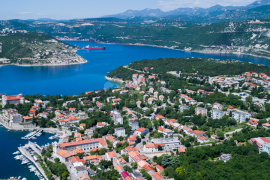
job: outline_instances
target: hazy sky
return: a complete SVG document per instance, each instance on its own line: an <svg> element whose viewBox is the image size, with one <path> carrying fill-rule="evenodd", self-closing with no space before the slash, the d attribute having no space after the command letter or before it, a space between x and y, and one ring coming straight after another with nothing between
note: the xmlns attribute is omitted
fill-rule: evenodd
<svg viewBox="0 0 270 180"><path fill-rule="evenodd" d="M169 11L181 7L209 7L218 4L226 6L229 5L237 6L250 4L256 0L190 0L192 1L184 0L2 0L0 4L0 20L13 19L32 19L43 18L64 19L83 18L100 17L106 15L115 14L123 12L129 9L136 10L141 10L147 8L155 9L159 8L164 11Z"/></svg>

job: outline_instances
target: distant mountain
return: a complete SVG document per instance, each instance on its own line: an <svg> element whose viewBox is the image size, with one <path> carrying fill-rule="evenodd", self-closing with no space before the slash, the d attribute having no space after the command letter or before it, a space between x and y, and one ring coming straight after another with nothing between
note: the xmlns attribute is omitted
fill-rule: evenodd
<svg viewBox="0 0 270 180"><path fill-rule="evenodd" d="M40 18L38 19L29 19L26 21L33 21L48 22L58 22L69 21L74 20L78 20L80 19L76 19L64 20L63 19L59 20L48 18Z"/></svg>
<svg viewBox="0 0 270 180"><path fill-rule="evenodd" d="M113 15L104 16L107 17L114 17L119 18L126 19L138 16L141 17L148 17L146 16L153 17L160 17L158 18L169 16L177 16L181 15L188 16L216 16L232 10L237 10L235 9L242 10L247 10L261 6L266 5L270 5L270 0L258 0L246 6L226 6L216 5L209 8L180 8L166 12L163 11L159 9L154 9L134 10L128 10L122 13L121 13Z"/></svg>

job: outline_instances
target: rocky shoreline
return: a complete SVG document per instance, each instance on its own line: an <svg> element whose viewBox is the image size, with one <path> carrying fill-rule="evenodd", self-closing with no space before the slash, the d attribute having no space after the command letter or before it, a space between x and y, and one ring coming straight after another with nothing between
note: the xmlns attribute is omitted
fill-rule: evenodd
<svg viewBox="0 0 270 180"><path fill-rule="evenodd" d="M117 82L122 84L123 83L125 82L121 79L119 78L110 78L112 77L105 76L105 79L109 80L107 81L112 81Z"/></svg>

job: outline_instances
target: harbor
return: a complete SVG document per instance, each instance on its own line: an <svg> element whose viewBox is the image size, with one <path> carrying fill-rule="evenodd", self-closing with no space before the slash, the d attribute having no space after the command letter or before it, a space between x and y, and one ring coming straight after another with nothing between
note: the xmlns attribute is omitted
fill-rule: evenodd
<svg viewBox="0 0 270 180"><path fill-rule="evenodd" d="M18 148L20 152L23 155L18 155L14 157L16 160L20 160L22 161L21 165L27 164L29 168L29 171L34 173L40 180L44 180L44 179L48 180L45 174L45 173L42 168L38 162L38 158L36 154L40 155L41 157L41 150L42 150L40 146L30 141L27 144ZM36 166L34 166L29 162L31 162ZM16 151L15 153L17 153Z"/></svg>
<svg viewBox="0 0 270 180"><path fill-rule="evenodd" d="M33 168L29 168L30 165L34 166L41 174L45 180L44 176L34 163L27 158L24 160L28 159L29 162L25 164L22 164L23 161L14 158L18 155L23 155L27 157L26 154L25 150L22 152L25 152L25 155L21 153L21 151L19 151L21 144L21 147L26 144L28 140L21 139L21 137L24 137L31 132L27 131L9 131L3 127L0 127L0 141L5 145L0 149L0 154L1 162L5 162L0 165L0 170L1 178L3 179L7 179L11 178L11 176L18 179L18 177L25 178L24 180L37 180L39 179L35 173L30 171L32 169L33 171ZM43 130L42 135L41 135L37 137L38 138L30 141L34 141L37 142L33 144L40 145L35 148L38 150L41 145L45 145L49 143L54 142L48 138L52 136L52 134L46 133ZM38 161L35 163L39 165ZM29 156L31 156L29 152Z"/></svg>

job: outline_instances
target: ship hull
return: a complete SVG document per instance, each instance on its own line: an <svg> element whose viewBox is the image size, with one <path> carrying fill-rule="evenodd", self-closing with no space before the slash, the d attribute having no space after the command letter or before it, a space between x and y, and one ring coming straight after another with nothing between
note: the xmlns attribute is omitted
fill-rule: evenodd
<svg viewBox="0 0 270 180"><path fill-rule="evenodd" d="M84 49L91 50L96 50L94 49L99 50L103 50L107 48L104 47L87 47Z"/></svg>

